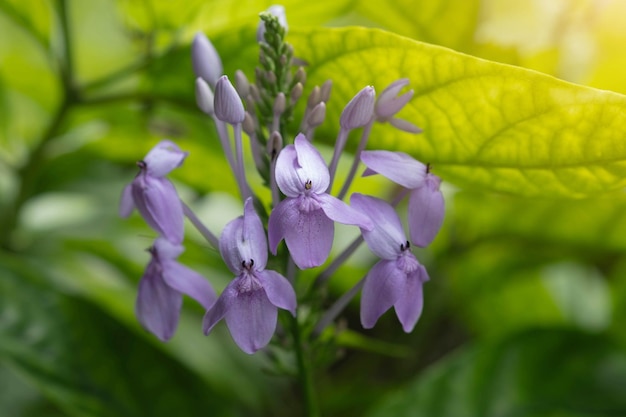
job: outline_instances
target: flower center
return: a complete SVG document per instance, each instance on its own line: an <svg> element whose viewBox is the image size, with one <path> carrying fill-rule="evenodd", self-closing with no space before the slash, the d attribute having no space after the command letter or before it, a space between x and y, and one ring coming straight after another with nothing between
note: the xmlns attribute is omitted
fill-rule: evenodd
<svg viewBox="0 0 626 417"><path fill-rule="evenodd" d="M305 190L307 190L307 191L311 189L312 185L312 184L311 180L307 180L305 183Z"/></svg>

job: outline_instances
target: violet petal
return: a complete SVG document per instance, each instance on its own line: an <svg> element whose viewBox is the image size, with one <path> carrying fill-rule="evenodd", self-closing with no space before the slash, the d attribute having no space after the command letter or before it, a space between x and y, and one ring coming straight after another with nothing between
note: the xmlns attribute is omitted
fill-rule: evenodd
<svg viewBox="0 0 626 417"><path fill-rule="evenodd" d="M277 318L277 308L268 299L265 293L261 288L257 290L241 293L232 301L232 304L225 317L231 335L238 346L246 353L251 354L264 347L268 344L272 337L276 328Z"/></svg>
<svg viewBox="0 0 626 417"><path fill-rule="evenodd" d="M167 140L163 140L150 150L143 160L146 164L147 174L153 177L163 177L176 168L180 166L188 155L188 153L181 150L174 142Z"/></svg>
<svg viewBox="0 0 626 417"><path fill-rule="evenodd" d="M383 313L384 313L398 301L404 293L406 285L406 274L397 267L395 260L380 260L369 272L365 280L362 292L360 315L363 327L367 329L372 328Z"/></svg>
<svg viewBox="0 0 626 417"><path fill-rule="evenodd" d="M172 183L165 178L157 178L141 173L133 180L132 187L132 193L135 204L142 216L149 225L160 234L171 242L177 244L183 242L184 230L184 216L182 204Z"/></svg>
<svg viewBox="0 0 626 417"><path fill-rule="evenodd" d="M428 276L424 267L421 264L418 270L408 276L406 280L406 285L403 296L394 304L397 316L402 325L403 329L406 333L410 333L419 319L423 309L423 282L428 281Z"/></svg>
<svg viewBox="0 0 626 417"><path fill-rule="evenodd" d="M135 207L134 200L132 194L132 183L124 187L120 201L119 209L119 213L120 217L126 218L130 216Z"/></svg>
<svg viewBox="0 0 626 417"><path fill-rule="evenodd" d="M396 259L401 253L401 244L406 244L406 239L401 222L394 208L388 203L381 199L357 193L351 195L351 203L354 208L359 211L370 217L374 227L371 231L362 230L363 236L370 250L376 254L379 258L390 260Z"/></svg>
<svg viewBox="0 0 626 417"><path fill-rule="evenodd" d="M440 179L434 175L429 173L426 178L423 186L417 189L412 191L409 197L408 212L408 216L409 230L412 243L423 248L433 241L440 229L443 223L445 212L445 205L443 196L439 188Z"/></svg>
<svg viewBox="0 0 626 417"><path fill-rule="evenodd" d="M275 306L289 311L294 317L296 313L296 295L292 286L286 278L277 272L270 270L264 270L255 274L261 283L270 302Z"/></svg>
<svg viewBox="0 0 626 417"><path fill-rule="evenodd" d="M163 341L169 340L174 334L178 323L180 311L182 304L182 295L166 284L161 277L159 271L159 267L153 260L149 265L139 284L138 294L135 308L137 317L142 326Z"/></svg>
<svg viewBox="0 0 626 417"><path fill-rule="evenodd" d="M423 184L426 174L426 166L412 157L405 153L380 150L376 151L363 151L361 154L361 161L370 169L386 177L404 187L410 189L418 188Z"/></svg>
<svg viewBox="0 0 626 417"><path fill-rule="evenodd" d="M370 230L374 228L374 224L370 218L370 216L363 212L354 209L344 202L328 194L321 194L316 196L316 199L327 217L334 221L344 224L351 225L355 225L366 230Z"/></svg>
<svg viewBox="0 0 626 417"><path fill-rule="evenodd" d="M221 319L225 317L234 303L238 295L237 288L239 282L239 278L234 278L227 286L214 304L206 313L203 319L203 331L205 335L209 334L213 328Z"/></svg>
<svg viewBox="0 0 626 417"><path fill-rule="evenodd" d="M177 291L189 296L201 304L207 310L211 308L216 301L217 297L215 292L211 285L202 275L175 261L161 261L163 272L163 278L166 284Z"/></svg>

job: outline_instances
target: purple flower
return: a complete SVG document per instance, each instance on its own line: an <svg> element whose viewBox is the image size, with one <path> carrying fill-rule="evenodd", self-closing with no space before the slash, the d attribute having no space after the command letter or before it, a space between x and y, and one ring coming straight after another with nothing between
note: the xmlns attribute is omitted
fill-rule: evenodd
<svg viewBox="0 0 626 417"><path fill-rule="evenodd" d="M268 225L270 249L275 255L279 243L284 238L293 260L300 269L315 267L324 263L330 252L334 236L334 221L345 224L356 225L368 231L374 226L368 217L360 213L338 199L326 193L330 181L328 168L320 154L308 141L303 134L299 134L295 139L294 144L286 146L280 153L276 162L276 181L279 188L288 197L275 207L270 216Z"/></svg>
<svg viewBox="0 0 626 417"><path fill-rule="evenodd" d="M167 341L173 336L178 323L182 301L182 294L188 295L200 303L205 309L209 309L214 303L217 297L213 289L207 280L199 274L176 261L176 259L184 250L182 246L173 244L164 238L158 238L150 249L152 257L140 282L136 306L136 314L140 323L149 331L163 341Z"/></svg>
<svg viewBox="0 0 626 417"><path fill-rule="evenodd" d="M439 188L441 182L440 178L430 172L427 166L402 152L380 151L364 151L361 155L361 160L368 168L364 175L379 173L400 185L410 190L408 209L408 221L411 240L416 246L424 247L430 244L434 239L441 227L445 212L445 208L443 196Z"/></svg>
<svg viewBox="0 0 626 417"><path fill-rule="evenodd" d="M224 317L231 334L238 346L245 352L251 354L262 348L268 344L275 330L277 321L277 308L285 309L295 316L296 296L291 284L280 274L271 270L265 270L268 257L266 237L262 223L253 206L252 199L248 198L245 203L243 215L227 224L222 233L220 240L220 252L229 269L237 276L225 289L215 304L205 315L203 325L205 334L209 333L218 321Z"/></svg>
<svg viewBox="0 0 626 417"><path fill-rule="evenodd" d="M165 176L172 170L181 165L188 153L180 150L177 145L170 141L164 140L157 144L146 156L144 160L137 162L140 171L132 182L125 187L122 195L119 212L122 217L128 217L132 211L136 207L144 219L154 230L174 244L182 244L184 233L184 216L182 204L173 185Z"/></svg>
<svg viewBox="0 0 626 417"><path fill-rule="evenodd" d="M380 199L356 193L351 196L351 202L354 208L371 217L376 227L370 231L361 229L364 238L371 251L381 258L367 274L363 287L361 303L361 320L363 327L367 329L372 328L383 313L393 306L405 332L411 332L421 315L423 304L422 284L429 279L427 272L410 251L410 243L406 240L399 217L391 205Z"/></svg>

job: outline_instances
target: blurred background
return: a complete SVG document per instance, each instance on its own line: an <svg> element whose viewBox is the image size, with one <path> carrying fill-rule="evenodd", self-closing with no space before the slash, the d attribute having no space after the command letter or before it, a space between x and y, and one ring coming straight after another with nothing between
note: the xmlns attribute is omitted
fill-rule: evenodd
<svg viewBox="0 0 626 417"><path fill-rule="evenodd" d="M180 194L216 234L240 209L234 180L227 170L211 121L196 108L189 45L196 31L206 32L220 53L229 77L240 67L251 77L258 53L255 38L258 13L273 3L264 1L156 0L0 0L0 416L294 416L300 413L298 389L262 355L248 356L239 351L222 324L207 338L200 331L203 311L187 299L176 336L164 344L142 329L134 316L134 299L154 234L136 214L125 220L116 215L120 192L136 173L135 164L160 138L172 138L192 156L172 176ZM626 200L620 193L575 200L523 197L445 184L447 212L443 230L430 248L416 252L430 273L424 313L414 332L405 335L392 312L385 315L373 331L362 331L355 301L337 325L337 335L319 342L316 386L323 416L510 416L557 417L626 416ZM386 0L379 2L336 0L301 1L285 0L290 32L305 32L311 28L359 25L379 28L483 58L537 70L573 82L626 94L626 2L619 0ZM231 278L217 253L189 226L182 262L206 275L220 291ZM358 256L331 280L330 294L335 298L359 280L369 265ZM325 126L318 140L331 144L337 127ZM338 96L338 107L350 98Z"/></svg>

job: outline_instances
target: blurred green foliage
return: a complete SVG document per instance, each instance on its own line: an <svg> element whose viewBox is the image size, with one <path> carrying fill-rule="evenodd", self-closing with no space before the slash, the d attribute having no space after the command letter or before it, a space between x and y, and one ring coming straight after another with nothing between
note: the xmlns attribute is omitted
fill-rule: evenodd
<svg viewBox="0 0 626 417"><path fill-rule="evenodd" d="M406 336L390 312L372 332L361 330L356 301L320 346L316 385L323 415L422 416L626 416L626 233L624 186L626 182L626 87L623 75L626 7L621 1L563 0L544 2L515 0L285 1L295 54L309 63L307 90L331 77L335 82L326 121L315 138L332 145L341 108L363 85L372 84L379 91L396 78L409 77L417 96L401 114L426 130L415 138L377 125L370 145L407 151L429 163L444 180L448 209L444 228L432 247L417 252L430 274L423 317L413 333ZM260 355L250 357L238 351L222 325L209 338L200 334L201 310L187 303L175 338L163 345L137 325L133 310L136 286L149 256L143 251L155 236L136 215L124 222L116 216L119 193L135 173L134 162L162 137L174 138L191 156L173 176L180 194L216 232L239 210L233 178L227 172L212 125L195 107L189 43L198 29L208 34L220 53L229 77L240 67L251 78L257 57L255 34L258 14L272 3L264 1L68 0L0 0L0 339L0 414L10 416L298 415L300 398L289 379L271 372L271 364ZM189 227L183 262L203 273L221 290L231 277L216 253ZM364 250L331 279L331 294L338 296L360 278L372 261ZM364 178L357 186L384 190L388 183ZM352 24L385 30L355 28L329 29Z"/></svg>

